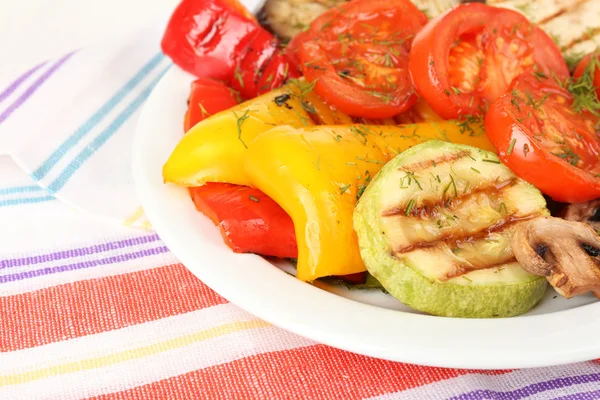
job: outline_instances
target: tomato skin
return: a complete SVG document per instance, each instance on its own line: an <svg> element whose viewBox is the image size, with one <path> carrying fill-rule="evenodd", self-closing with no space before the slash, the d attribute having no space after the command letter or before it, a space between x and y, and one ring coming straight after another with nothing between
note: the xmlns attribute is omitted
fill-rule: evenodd
<svg viewBox="0 0 600 400"><path fill-rule="evenodd" d="M189 99L188 109L184 118L184 131L186 132L197 123L204 119L221 111L226 110L240 103L239 96L235 91L219 81L207 78L200 78L192 82Z"/></svg>
<svg viewBox="0 0 600 400"><path fill-rule="evenodd" d="M534 138L540 133L534 128L545 125L538 120L539 111L519 101L519 111L522 115L531 112L533 117L520 122L515 118L514 97L508 92L491 105L485 117L485 128L487 136L496 149L499 157L516 175L534 185L554 200L561 202L582 202L600 198L600 180L596 175L598 166L594 167L594 171L579 168L552 153L542 140ZM559 106L549 109L554 115L560 111L558 107L570 107L572 100L569 93L555 85L546 86L537 84L531 76L523 76L514 81L513 87L520 91L529 88L538 95L543 94L560 97ZM577 121L566 121L582 141L590 141L583 147L590 152L589 159L597 157L600 142L593 132L585 131ZM583 117L572 115L577 118L587 118L592 116L587 115Z"/></svg>
<svg viewBox="0 0 600 400"><path fill-rule="evenodd" d="M575 69L573 73L573 77L577 79L581 77L584 73L589 64L593 57L597 57L598 60L600 60L600 53L590 53L585 56L580 60ZM597 96L600 100L600 69L597 61L596 66L594 73L593 82L595 87L597 88L596 93Z"/></svg>
<svg viewBox="0 0 600 400"><path fill-rule="evenodd" d="M562 81L569 76L567 67L557 47L548 35L532 24L522 15L512 10L497 8L478 3L462 4L430 21L416 36L412 45L409 61L409 69L417 93L428 101L437 114L446 119L452 119L466 114L477 115L484 114L488 104L507 91L513 79L521 73L531 71L537 68L546 75L554 74ZM450 61L452 51L457 41L468 46L451 57L463 57L462 52L466 50L472 61L464 64ZM465 68L464 73L468 79L455 79L459 82L466 82L476 87L464 89L452 85L451 78L456 75L455 68ZM517 54L520 50L525 54Z"/></svg>
<svg viewBox="0 0 600 400"><path fill-rule="evenodd" d="M240 253L254 253L269 256L284 258L297 258L298 252L294 228L292 220L280 206L262 192L254 188L222 183L208 183L203 186L189 189L191 196L197 209L209 217L219 228L226 244L234 251Z"/></svg>
<svg viewBox="0 0 600 400"><path fill-rule="evenodd" d="M298 54L304 76L308 81L315 82L315 92L327 102L348 115L371 119L391 117L409 109L417 100L408 71L408 53L413 36L427 22L427 17L408 0L356 0L327 11L311 23L309 30L297 36L290 44L288 51L292 58L297 60Z"/></svg>
<svg viewBox="0 0 600 400"><path fill-rule="evenodd" d="M341 80L337 72L327 63L313 60L323 59L325 53L315 42L307 42L302 45L300 53L303 65L311 60L311 67L304 70L304 76L310 82L316 81L314 90L326 101L342 112L352 116L372 119L392 117L410 109L417 100L417 96L412 90L412 85L408 76L406 76L404 82L399 84L408 89L406 95L396 101L387 103L382 102L359 87L351 86Z"/></svg>
<svg viewBox="0 0 600 400"><path fill-rule="evenodd" d="M302 64L300 56L300 48L303 43L312 40L317 34L311 30L307 30L298 34L291 39L286 48L285 53L290 61L292 66L299 72L302 73Z"/></svg>

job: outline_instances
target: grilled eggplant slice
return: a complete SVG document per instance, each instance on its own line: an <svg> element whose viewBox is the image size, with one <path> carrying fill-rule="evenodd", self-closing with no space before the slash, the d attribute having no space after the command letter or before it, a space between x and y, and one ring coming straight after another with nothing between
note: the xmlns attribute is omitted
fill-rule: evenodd
<svg viewBox="0 0 600 400"><path fill-rule="evenodd" d="M542 298L547 286L545 279L525 272L515 259L510 243L514 231L521 223L536 217L549 215L544 198L536 188L517 177L492 153L471 147L438 141L430 141L405 151L384 166L368 187L358 203L354 213L354 227L358 237L361 255L369 272L379 281L389 293L405 304L423 312L441 316L464 317L506 317L521 314L531 309Z"/></svg>

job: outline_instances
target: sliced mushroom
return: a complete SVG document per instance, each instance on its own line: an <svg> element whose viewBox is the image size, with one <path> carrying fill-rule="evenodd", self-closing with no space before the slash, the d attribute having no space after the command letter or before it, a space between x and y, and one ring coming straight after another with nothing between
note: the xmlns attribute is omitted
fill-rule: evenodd
<svg viewBox="0 0 600 400"><path fill-rule="evenodd" d="M596 230L600 230L600 199L589 201L590 202L569 204L562 212L560 216L567 220L574 221L585 222L591 226Z"/></svg>
<svg viewBox="0 0 600 400"><path fill-rule="evenodd" d="M541 217L522 224L516 229L511 242L514 255L524 269L533 274L546 277L549 282L561 296L568 298L591 291L596 297L600 298L600 238L590 226L584 223L564 220L559 218L549 217Z"/></svg>

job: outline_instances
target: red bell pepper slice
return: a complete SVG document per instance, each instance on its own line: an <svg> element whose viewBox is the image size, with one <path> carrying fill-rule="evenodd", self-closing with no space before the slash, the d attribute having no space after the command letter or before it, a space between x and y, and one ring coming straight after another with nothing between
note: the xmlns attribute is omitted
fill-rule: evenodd
<svg viewBox="0 0 600 400"><path fill-rule="evenodd" d="M253 98L280 85L288 78L289 62L278 47L278 40L258 24L254 17L235 0L183 0L172 14L161 42L162 49L178 66L197 77L223 80L239 91L245 99ZM295 69L291 77L298 77ZM268 75L263 75L268 69Z"/></svg>
<svg viewBox="0 0 600 400"><path fill-rule="evenodd" d="M293 222L286 212L274 201L259 190L243 186L221 183L208 183L200 187L190 188L190 192L197 209L205 214L220 228L221 234L226 244L234 251L240 253L254 253L262 255L284 258L297 258L298 252Z"/></svg>
<svg viewBox="0 0 600 400"><path fill-rule="evenodd" d="M191 91L188 100L188 109L184 118L184 131L186 132L197 123L204 119L221 111L234 107L240 103L240 97L237 92L221 82L207 78L200 78L191 83Z"/></svg>
<svg viewBox="0 0 600 400"><path fill-rule="evenodd" d="M251 253L284 258L296 258L298 253L293 223L291 219L279 205L259 190L253 188L223 183L209 183L200 187L190 188L190 193L197 209L209 217L220 229L225 243L236 252ZM214 114L239 104L239 97L235 90L216 80L201 78L192 83L184 125L186 131L200 121Z"/></svg>
<svg viewBox="0 0 600 400"><path fill-rule="evenodd" d="M240 253L251 253L282 258L297 258L298 250L293 222L287 213L274 201L258 189L225 183L208 183L200 187L189 188L189 191L196 208L207 216L217 225L226 244L234 251ZM221 82L201 77L192 83L188 108L184 121L184 128L186 132L197 123L214 114L239 104L239 96L236 91ZM278 78L259 83L265 85L279 85L283 83L281 79L284 75L285 61L281 61L281 55L277 54L268 65L264 72L272 71L268 68L273 68ZM339 278L351 283L365 283L366 273L344 276Z"/></svg>

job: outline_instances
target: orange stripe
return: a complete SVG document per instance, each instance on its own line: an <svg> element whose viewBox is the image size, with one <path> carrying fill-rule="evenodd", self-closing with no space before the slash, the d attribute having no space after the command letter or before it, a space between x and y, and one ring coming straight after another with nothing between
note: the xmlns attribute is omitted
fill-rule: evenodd
<svg viewBox="0 0 600 400"><path fill-rule="evenodd" d="M466 374L476 372L486 374L502 374L510 371L476 371L423 367L409 364L398 363L362 356L321 345L296 349L262 354L207 368L120 392L93 398L102 400L115 399L126 400L188 398L192 392L196 398L235 399L266 398L289 399L359 399L408 389Z"/></svg>
<svg viewBox="0 0 600 400"><path fill-rule="evenodd" d="M193 275L181 264L176 264L153 269L86 281L81 281L8 297L0 297L0 351L5 352L38 346L54 342L121 328L200 309L227 302Z"/></svg>

